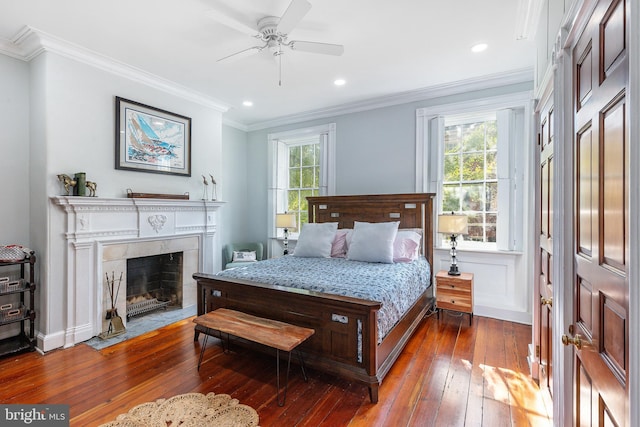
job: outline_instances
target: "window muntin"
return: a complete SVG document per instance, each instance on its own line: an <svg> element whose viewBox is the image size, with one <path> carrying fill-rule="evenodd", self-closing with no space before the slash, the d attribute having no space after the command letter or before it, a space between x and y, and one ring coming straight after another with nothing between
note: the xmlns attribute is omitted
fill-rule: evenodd
<svg viewBox="0 0 640 427"><path fill-rule="evenodd" d="M464 241L496 243L498 206L497 151L498 130L496 117L486 119L465 121L460 123L450 123L445 118L444 143L444 160L442 190L442 211L466 214L468 218L468 234L464 236Z"/></svg>

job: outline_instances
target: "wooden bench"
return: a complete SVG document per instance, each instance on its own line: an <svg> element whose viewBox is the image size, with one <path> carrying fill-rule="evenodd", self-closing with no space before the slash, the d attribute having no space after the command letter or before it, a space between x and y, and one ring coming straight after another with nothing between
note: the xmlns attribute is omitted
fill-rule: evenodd
<svg viewBox="0 0 640 427"><path fill-rule="evenodd" d="M276 349L276 359L277 386L276 395L279 406L283 406L286 400L291 354L299 345L316 332L312 329L301 327L274 320L262 318L237 311L224 308L220 308L197 317L193 321L197 324L196 331L205 334L198 363L198 371L201 364L206 346L208 336L212 336L215 331L238 337ZM285 386L282 401L280 397L280 350L289 352ZM302 371L306 382L307 378L304 368L304 362L301 354L298 350Z"/></svg>

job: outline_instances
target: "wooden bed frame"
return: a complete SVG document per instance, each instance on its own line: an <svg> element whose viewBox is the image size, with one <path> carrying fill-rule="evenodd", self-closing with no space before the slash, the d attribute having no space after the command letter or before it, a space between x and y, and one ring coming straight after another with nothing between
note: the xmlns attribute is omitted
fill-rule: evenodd
<svg viewBox="0 0 640 427"><path fill-rule="evenodd" d="M433 286L429 287L401 320L378 345L377 313L382 305L378 302L222 277L208 274L195 273L198 290L198 315L220 308L228 308L254 315L314 329L316 333L300 347L304 355L306 364L320 370L365 384L369 387L371 402L377 403L379 386L424 316L433 305ZM339 228L353 228L354 221L378 222L400 221L400 228L421 228L423 232L422 252L432 267L431 279L433 284L433 248L432 193L309 197L309 222L339 222ZM195 340L202 331L196 325Z"/></svg>

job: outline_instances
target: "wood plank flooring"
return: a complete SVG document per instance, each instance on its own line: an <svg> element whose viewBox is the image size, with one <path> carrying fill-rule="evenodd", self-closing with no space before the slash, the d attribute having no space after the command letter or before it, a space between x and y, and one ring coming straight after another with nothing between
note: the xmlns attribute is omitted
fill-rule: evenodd
<svg viewBox="0 0 640 427"><path fill-rule="evenodd" d="M192 317L141 336L98 351L84 344L45 354L31 353L0 359L0 403L70 403L71 426L93 426L109 421L137 404L188 392L225 393L256 409L262 426L551 426L540 390L530 377L526 358L532 330L529 326L476 316L471 327L467 318L445 313L438 320L434 314L424 320L381 385L378 404L370 404L367 387L309 369L309 382L304 382L298 366L293 364L285 407L278 407L275 397L275 357L231 345L231 354L224 354L218 340L210 338L200 371L196 369L202 340L194 342Z"/></svg>

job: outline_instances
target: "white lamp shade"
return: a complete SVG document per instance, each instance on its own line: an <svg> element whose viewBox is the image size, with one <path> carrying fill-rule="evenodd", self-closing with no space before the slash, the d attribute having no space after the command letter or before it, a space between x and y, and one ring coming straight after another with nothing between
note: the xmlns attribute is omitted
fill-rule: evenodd
<svg viewBox="0 0 640 427"><path fill-rule="evenodd" d="M452 235L468 234L467 219L467 215L444 214L438 216L438 232L440 233Z"/></svg>
<svg viewBox="0 0 640 427"><path fill-rule="evenodd" d="M277 213L276 216L276 228L282 228L293 229L297 227L296 215L287 213Z"/></svg>

